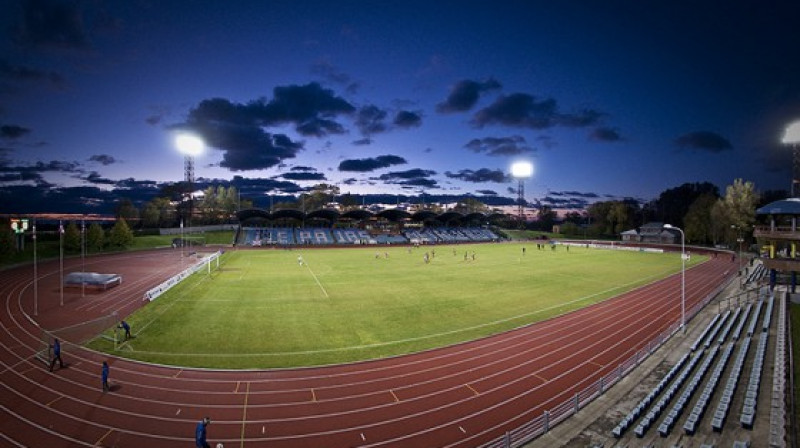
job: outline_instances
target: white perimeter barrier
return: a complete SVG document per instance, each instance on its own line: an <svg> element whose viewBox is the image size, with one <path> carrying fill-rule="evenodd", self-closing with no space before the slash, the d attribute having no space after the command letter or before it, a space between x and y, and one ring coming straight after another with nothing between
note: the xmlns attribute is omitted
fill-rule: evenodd
<svg viewBox="0 0 800 448"><path fill-rule="evenodd" d="M204 258L201 261L179 273L146 292L144 295L143 300L152 301L191 275L206 267L210 270L211 262L217 259L217 267L219 266L219 262L218 258L223 254L220 250Z"/></svg>

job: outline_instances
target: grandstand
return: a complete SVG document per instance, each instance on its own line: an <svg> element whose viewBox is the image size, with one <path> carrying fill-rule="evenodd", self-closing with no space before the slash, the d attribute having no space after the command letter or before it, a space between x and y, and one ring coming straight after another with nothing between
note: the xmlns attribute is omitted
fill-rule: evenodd
<svg viewBox="0 0 800 448"><path fill-rule="evenodd" d="M504 214L487 215L476 213L465 215L449 212L438 215L428 211L410 213L400 210L388 210L375 214L362 210L340 213L334 210L322 210L306 214L295 210L280 210L273 213L258 209L247 209L237 213L240 224L234 242L241 246L312 246L385 244L449 244L499 241L500 237L489 228L489 224Z"/></svg>
<svg viewBox="0 0 800 448"><path fill-rule="evenodd" d="M499 237L489 229L479 228L444 228L417 230L406 230L399 234L383 233L372 234L366 230L362 229L295 228L267 228L242 226L238 232L237 245L258 247L265 246L291 246L295 245L310 246L381 244L451 244L500 241Z"/></svg>

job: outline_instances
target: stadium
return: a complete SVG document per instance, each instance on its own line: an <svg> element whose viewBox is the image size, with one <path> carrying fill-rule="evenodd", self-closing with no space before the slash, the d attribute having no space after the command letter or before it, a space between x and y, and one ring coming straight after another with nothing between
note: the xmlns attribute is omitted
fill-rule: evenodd
<svg viewBox="0 0 800 448"><path fill-rule="evenodd" d="M676 393L683 386L674 377L700 384L702 379L688 378L700 359L714 360L723 342L778 333L768 318L784 309L781 297L763 292L764 269L751 269L745 290L725 295L738 270L731 253L695 248L684 272L680 247L560 241L507 242L487 225L488 216L427 215L422 220L395 210L379 227L370 213L316 224L312 215L242 211L233 244L227 247L184 246L65 260L64 272L104 272L87 276L60 294L60 268L56 262L41 262L35 282L27 265L3 272L3 334L4 440L15 446L172 446L191 443L191 425L208 414L213 418L212 439L227 446L519 446L552 442L547 435L566 427L586 409L633 387L628 383L649 363L661 360L650 372L672 367L660 388L640 392L634 406L618 400L615 421L606 425L601 440L635 445L648 437L662 438L685 430L660 423L661 414L653 414L645 426L643 411L671 384ZM313 314L358 293L359 284L367 284L366 297L346 308L338 324L315 320ZM55 375L46 370L52 337L61 338L67 367ZM724 437L747 440L770 429L767 423L750 423L760 432L741 435L738 413L727 419ZM393 308L418 311L386 334L387 321L364 327L374 314L395 316ZM402 298L380 299L405 284L425 300L402 306ZM111 393L104 393L99 386L99 365L106 359L111 367ZM691 345L680 359L654 353L676 342ZM133 324L134 339L123 340L116 327L122 317ZM479 282L493 286L474 295L492 300L482 308L468 296ZM270 340L278 345L257 345L251 353L236 352L245 342ZM693 440L725 440L717 432L697 430ZM149 343L163 337L174 353L147 349ZM501 278L535 277L536 270L546 273L529 283L502 283ZM471 320L454 320L460 308L478 308ZM592 285L574 298L562 291L579 288L583 277ZM561 293L535 289L554 277ZM266 277L254 290L230 286ZM280 343L305 338L310 345L295 348ZM552 297L555 301L532 305L532 298ZM611 281L611 286L590 275L592 270ZM311 223L311 227L296 227L286 219ZM199 302L188 303L186 288ZM447 288L425 289L446 281ZM759 405L760 419L769 405Z"/></svg>

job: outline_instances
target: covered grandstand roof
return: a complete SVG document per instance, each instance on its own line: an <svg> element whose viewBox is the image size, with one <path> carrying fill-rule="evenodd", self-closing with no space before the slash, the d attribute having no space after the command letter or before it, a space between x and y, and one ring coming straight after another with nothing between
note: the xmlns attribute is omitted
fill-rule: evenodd
<svg viewBox="0 0 800 448"><path fill-rule="evenodd" d="M760 215L800 215L800 198L789 198L777 201L776 201L766 205L756 210L756 213Z"/></svg>
<svg viewBox="0 0 800 448"><path fill-rule="evenodd" d="M342 213L332 209L321 209L306 213L299 210L291 209L277 210L271 213L266 210L254 208L237 211L237 217L240 223L255 218L271 220L284 219L294 219L301 220L318 218L333 222L339 219L349 219L361 221L376 217L396 222L408 219L418 222L423 222L435 220L444 223L449 223L453 222L464 223L479 221L489 221L507 217L501 213L495 213L487 215L480 213L472 213L465 215L461 213L451 211L439 214L428 210L417 211L413 213L400 209L388 209L375 213L362 209L352 210Z"/></svg>
<svg viewBox="0 0 800 448"><path fill-rule="evenodd" d="M321 210L316 210L307 214L307 218L319 218L327 220L331 222L337 221L340 216L340 213L333 209L319 209Z"/></svg>

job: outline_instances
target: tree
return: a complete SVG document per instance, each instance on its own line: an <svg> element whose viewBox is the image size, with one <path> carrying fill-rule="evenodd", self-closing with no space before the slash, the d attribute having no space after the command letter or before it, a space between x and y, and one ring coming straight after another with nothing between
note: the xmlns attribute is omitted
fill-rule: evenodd
<svg viewBox="0 0 800 448"><path fill-rule="evenodd" d="M460 201L453 207L452 211L464 214L477 213L484 213L488 211L488 207L481 201L475 198L467 197Z"/></svg>
<svg viewBox="0 0 800 448"><path fill-rule="evenodd" d="M157 197L146 203L142 210L142 224L144 228L172 227L176 222L177 211L175 207L168 197Z"/></svg>
<svg viewBox="0 0 800 448"><path fill-rule="evenodd" d="M134 240L133 232L131 230L124 219L120 218L116 222L109 234L109 240L108 242L111 247L118 249L125 249L129 247L133 244Z"/></svg>
<svg viewBox="0 0 800 448"><path fill-rule="evenodd" d="M89 227L86 236L86 248L87 252L99 252L103 250L105 236L104 231L100 225L96 222L93 222Z"/></svg>
<svg viewBox="0 0 800 448"><path fill-rule="evenodd" d="M755 221L755 210L759 200L759 196L752 182L746 182L741 179L735 179L733 184L726 187L726 194L723 200L729 217L731 226L733 230L729 236L728 241L733 243L740 234L747 236L745 230L752 228Z"/></svg>
<svg viewBox="0 0 800 448"><path fill-rule="evenodd" d="M9 219L0 219L0 263L10 260L15 251L15 246L14 235L11 229Z"/></svg>
<svg viewBox="0 0 800 448"><path fill-rule="evenodd" d="M64 240L64 246L67 251L73 252L77 252L81 251L81 246L82 242L81 233L79 228L75 221L70 221L67 225L65 229Z"/></svg>
<svg viewBox="0 0 800 448"><path fill-rule="evenodd" d="M686 239L694 243L709 243L713 242L714 229L712 227L712 210L718 199L713 195L709 193L705 193L697 198L692 204L683 220Z"/></svg>
<svg viewBox="0 0 800 448"><path fill-rule="evenodd" d="M707 193L713 194L715 197L719 197L719 190L715 185L708 182L701 183L685 183L678 187L666 190L661 193L655 204L656 214L655 218L663 222L672 224L681 227L685 225L683 219L687 213L692 203L700 196Z"/></svg>
<svg viewBox="0 0 800 448"><path fill-rule="evenodd" d="M138 221L139 217L139 211L129 198L121 198L115 207L115 215L117 219L121 218L127 220L125 221L134 222Z"/></svg>
<svg viewBox="0 0 800 448"><path fill-rule="evenodd" d="M540 229L547 231L551 230L557 216L556 212L552 208L548 206L541 206L538 211L538 218L537 222Z"/></svg>

